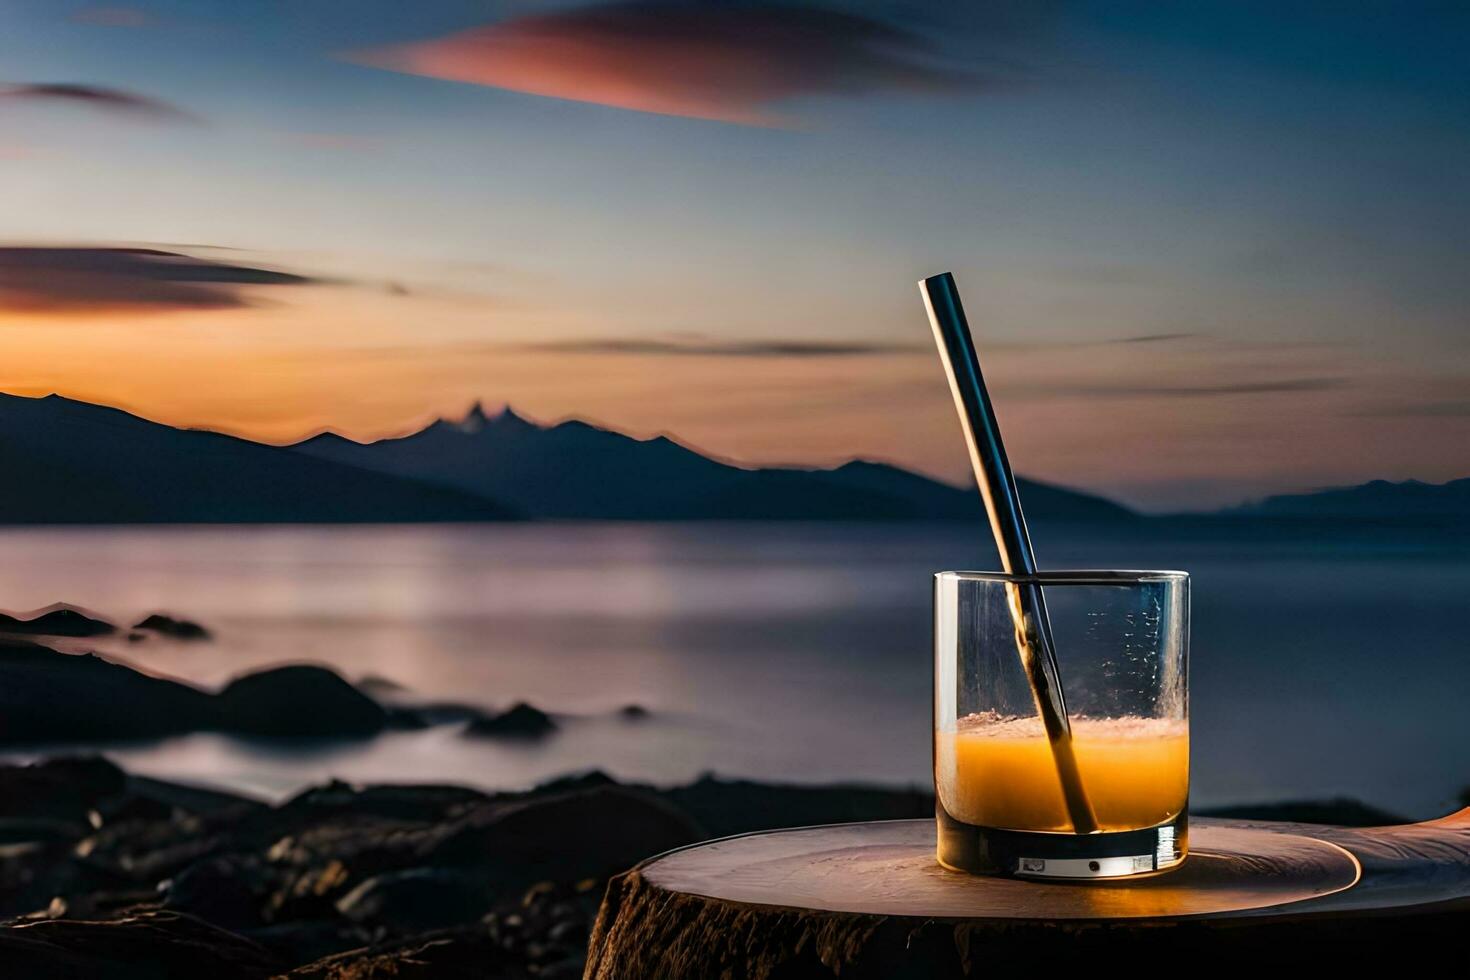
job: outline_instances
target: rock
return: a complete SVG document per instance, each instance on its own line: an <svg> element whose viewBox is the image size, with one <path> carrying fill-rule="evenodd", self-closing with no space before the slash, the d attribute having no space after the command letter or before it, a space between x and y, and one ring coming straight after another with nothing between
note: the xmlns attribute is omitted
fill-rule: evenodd
<svg viewBox="0 0 1470 980"><path fill-rule="evenodd" d="M431 723L419 712L413 709L397 707L385 707L386 714L385 727L390 730L397 731L421 731L431 727Z"/></svg>
<svg viewBox="0 0 1470 980"><path fill-rule="evenodd" d="M661 792L661 797L691 816L704 828L706 837L719 837L773 828L857 821L933 817L934 799L928 788L904 790L848 785L808 786L757 783L737 780L722 780L708 774L694 783Z"/></svg>
<svg viewBox="0 0 1470 980"><path fill-rule="evenodd" d="M360 950L374 941L371 932L353 923L334 917L276 923L255 929L243 930L243 934L267 949L286 963L293 964L311 963L326 957L352 950Z"/></svg>
<svg viewBox="0 0 1470 980"><path fill-rule="evenodd" d="M296 737L362 737L380 733L388 723L387 710L326 667L292 664L239 677L216 696L178 682L151 676L92 654L67 654L24 639L0 639L0 744L88 741L154 737L208 730L254 735Z"/></svg>
<svg viewBox="0 0 1470 980"><path fill-rule="evenodd" d="M215 856L195 862L166 882L162 890L164 908L190 914L218 926L235 930L261 924L260 906L263 888L263 875L259 860L240 855Z"/></svg>
<svg viewBox="0 0 1470 980"><path fill-rule="evenodd" d="M464 730L466 735L478 737L484 736L488 737L507 736L532 738L545 736L556 730L557 725L546 713L524 702L519 702L503 713L489 717L483 717L472 720Z"/></svg>
<svg viewBox="0 0 1470 980"><path fill-rule="evenodd" d="M618 781L601 769L592 769L582 772L558 777L537 785L528 796L544 796L569 792L621 785Z"/></svg>
<svg viewBox="0 0 1470 980"><path fill-rule="evenodd" d="M382 926L397 934L418 933L475 923L489 910L493 896L483 876L459 871L420 867L377 875L360 884L337 902L337 908L344 917L359 924Z"/></svg>
<svg viewBox="0 0 1470 980"><path fill-rule="evenodd" d="M644 720L651 716L648 709L638 704L628 704L619 709L618 714L622 719L631 721Z"/></svg>
<svg viewBox="0 0 1470 980"><path fill-rule="evenodd" d="M297 872L288 872L286 879L266 902L265 916L274 923L295 919L308 919L328 917L336 915L336 900L346 889L350 881L350 873L342 861L334 859L322 865L316 865Z"/></svg>
<svg viewBox="0 0 1470 980"><path fill-rule="evenodd" d="M235 820L250 814L268 810L266 804L254 799L234 793L145 777L129 773L127 777L127 793L130 798L149 800L166 806L172 811L198 815L206 815L229 820Z"/></svg>
<svg viewBox="0 0 1470 980"><path fill-rule="evenodd" d="M119 767L99 756L57 758L25 766L0 766L0 817L45 818L63 820L85 825L90 812L105 800L123 793L127 785L127 776Z"/></svg>
<svg viewBox="0 0 1470 980"><path fill-rule="evenodd" d="M0 846L29 842L48 843L75 841L85 836L89 829L86 824L64 820L41 818L0 818Z"/></svg>
<svg viewBox="0 0 1470 980"><path fill-rule="evenodd" d="M145 630L175 639L187 641L201 641L213 639L210 631L196 622L159 613L153 613L132 626L133 630Z"/></svg>
<svg viewBox="0 0 1470 980"><path fill-rule="evenodd" d="M225 834L198 818L187 818L149 823L129 822L104 826L76 845L72 855L77 861L110 875L121 881L155 883L180 872L194 862L221 852L226 846Z"/></svg>
<svg viewBox="0 0 1470 980"><path fill-rule="evenodd" d="M528 884L542 880L574 881L583 878L602 877L625 870L642 859L703 838L698 827L684 814L648 793L617 787L605 787L522 802L499 808L485 822L470 823L449 835L435 850L433 863L460 865L474 861L489 862L504 879Z"/></svg>
<svg viewBox="0 0 1470 980"><path fill-rule="evenodd" d="M127 738L147 738L208 728L214 716L210 696L185 684L150 676L92 654L66 654L26 640L0 640L0 745L33 742L59 743Z"/></svg>
<svg viewBox="0 0 1470 980"><path fill-rule="evenodd" d="M221 727L228 731L257 735L307 737L338 736L365 736L380 733L387 725L387 713L382 706L355 688L334 671L324 667L311 665L289 665L246 675L231 682L218 696L218 711Z"/></svg>
<svg viewBox="0 0 1470 980"><path fill-rule="evenodd" d="M171 820L177 812L170 803L150 796L129 793L100 801L88 816L95 829L112 824L141 821L146 822Z"/></svg>
<svg viewBox="0 0 1470 980"><path fill-rule="evenodd" d="M357 787L339 780L302 791L281 805L277 812L287 815L299 815L315 822L329 816L353 817L372 816L405 821L437 821L465 808L489 802L490 797L481 791L466 787L443 785L389 784Z"/></svg>
<svg viewBox="0 0 1470 980"><path fill-rule="evenodd" d="M584 975L587 957L583 954L570 957L543 965L537 972L536 976L541 980L580 980Z"/></svg>
<svg viewBox="0 0 1470 980"><path fill-rule="evenodd" d="M573 920L565 920L554 923L547 933L547 937L551 942L564 945L585 945L588 938L588 930L585 922Z"/></svg>
<svg viewBox="0 0 1470 980"><path fill-rule="evenodd" d="M286 966L256 943L192 917L168 911L145 911L106 921L44 920L0 930L0 960L6 980L61 980L65 978L105 978L109 980L164 980L168 978L203 978L207 980L264 980L282 971Z"/></svg>
<svg viewBox="0 0 1470 980"><path fill-rule="evenodd" d="M250 976L351 977L575 977L606 877L653 855L706 836L701 820L733 833L782 819L813 822L903 815L933 805L927 794L852 787L785 787L707 779L672 790L622 786L598 771L558 779L529 792L489 794L463 787L326 783L271 807L246 798L129 775L105 759L90 757L0 768L0 832L19 841L0 847L0 915L14 924L0 929L0 977L203 977L208 980ZM701 814L698 822L672 801L683 801ZM56 944L33 930L57 928Z"/></svg>
<svg viewBox="0 0 1470 980"><path fill-rule="evenodd" d="M46 608L17 616L0 614L0 633L60 637L91 637L108 635L116 631L116 626L105 620L91 616L77 608L62 604L57 604Z"/></svg>

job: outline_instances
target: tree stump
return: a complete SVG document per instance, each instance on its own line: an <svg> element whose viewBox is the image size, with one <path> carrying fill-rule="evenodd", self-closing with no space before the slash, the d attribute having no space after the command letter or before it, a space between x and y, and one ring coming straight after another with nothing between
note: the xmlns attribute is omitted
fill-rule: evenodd
<svg viewBox="0 0 1470 980"><path fill-rule="evenodd" d="M594 930L586 975L591 980L746 978L761 980L1038 976L1037 967L1144 971L1303 968L1323 970L1390 964L1399 975L1418 962L1455 961L1464 969L1466 936L1470 934L1470 813L1470 809L1423 824L1364 829L1247 821L1192 820L1190 856L1182 868L1165 875L1123 882L1047 882L978 877L940 869L934 858L934 823L912 820L835 825L744 835L676 850L645 862L611 881Z"/></svg>

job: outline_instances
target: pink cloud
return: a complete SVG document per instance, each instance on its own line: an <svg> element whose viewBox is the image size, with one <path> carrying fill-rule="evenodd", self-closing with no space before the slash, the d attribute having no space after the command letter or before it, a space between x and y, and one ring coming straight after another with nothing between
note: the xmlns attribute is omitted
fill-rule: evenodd
<svg viewBox="0 0 1470 980"><path fill-rule="evenodd" d="M779 125L788 121L777 107L786 100L813 95L857 96L884 91L933 92L969 87L978 79L938 63L924 41L907 31L855 14L783 3L687 4L640 0L520 17L443 37L350 54L349 60L406 73L652 113L709 119L751 125Z"/></svg>

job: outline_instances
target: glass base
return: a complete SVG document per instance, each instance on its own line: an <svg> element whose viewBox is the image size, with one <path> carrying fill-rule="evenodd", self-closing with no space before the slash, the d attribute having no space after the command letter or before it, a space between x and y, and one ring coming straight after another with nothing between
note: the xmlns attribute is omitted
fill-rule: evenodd
<svg viewBox="0 0 1470 980"><path fill-rule="evenodd" d="M1006 830L967 824L950 816L940 803L936 805L938 831L937 858L944 867L975 874L1019 878L1089 880L1127 878L1157 874L1176 868L1183 862L1188 850L1188 825L1187 812L1161 825L1137 830L1105 832L1083 835L1065 833Z"/></svg>

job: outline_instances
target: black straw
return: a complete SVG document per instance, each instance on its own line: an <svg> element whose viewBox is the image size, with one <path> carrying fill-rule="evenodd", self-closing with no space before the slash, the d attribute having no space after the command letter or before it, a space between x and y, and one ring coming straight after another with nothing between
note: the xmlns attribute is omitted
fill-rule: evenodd
<svg viewBox="0 0 1470 980"><path fill-rule="evenodd" d="M919 283L965 436L977 484L982 495L1004 571L1013 576L1034 576L1037 569L1012 470L1009 464L954 278L948 271ZM1009 583L1007 587L1018 650L1051 748L1069 817L1076 833L1092 833L1099 829L1084 788L1072 744L1070 725L1042 588L1035 581Z"/></svg>

